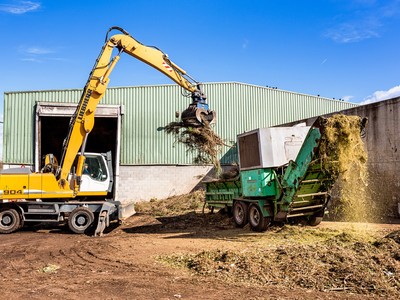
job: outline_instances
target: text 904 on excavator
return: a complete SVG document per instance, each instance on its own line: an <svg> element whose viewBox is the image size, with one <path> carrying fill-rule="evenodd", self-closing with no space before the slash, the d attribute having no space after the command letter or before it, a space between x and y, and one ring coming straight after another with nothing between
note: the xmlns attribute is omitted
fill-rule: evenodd
<svg viewBox="0 0 400 300"><path fill-rule="evenodd" d="M0 175L0 233L11 233L25 225L39 222L66 223L74 233L85 233L97 223L95 235L100 235L111 220L119 220L121 216L121 203L109 196L113 186L113 174L109 156L96 153L87 153L85 148L88 137L93 128L95 112L98 104L103 97L109 82L109 77L120 58L121 54L125 53L153 67L171 79L187 91L191 101L190 106L181 113L181 123L183 127L196 127L214 123L216 119L216 113L210 110L200 84L190 76L181 68L171 61L167 55L158 48L146 46L136 40L126 31L119 27L111 27L107 33L105 42L90 74L75 112L70 120L68 134L64 141L60 163L53 154L47 154L44 159L44 166L40 172L32 172L27 168L6 169ZM92 173L86 173L85 164L91 163ZM119 34L108 37L111 30L119 30Z"/></svg>

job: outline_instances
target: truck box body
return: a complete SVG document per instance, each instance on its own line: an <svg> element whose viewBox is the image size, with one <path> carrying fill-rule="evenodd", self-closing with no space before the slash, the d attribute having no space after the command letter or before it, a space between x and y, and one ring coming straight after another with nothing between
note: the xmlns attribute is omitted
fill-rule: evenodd
<svg viewBox="0 0 400 300"><path fill-rule="evenodd" d="M310 128L309 126L298 126L294 127L259 128L255 130L238 135L238 148L240 169L245 170L261 168L270 168L282 166L286 164L291 160L295 160L299 151Z"/></svg>

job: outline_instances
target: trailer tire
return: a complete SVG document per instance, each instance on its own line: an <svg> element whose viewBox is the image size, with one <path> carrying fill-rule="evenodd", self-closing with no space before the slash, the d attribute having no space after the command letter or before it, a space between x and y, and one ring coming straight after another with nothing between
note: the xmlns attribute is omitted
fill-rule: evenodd
<svg viewBox="0 0 400 300"><path fill-rule="evenodd" d="M235 223L237 227L242 228L248 223L248 205L246 202L240 201L235 201L233 205L233 218Z"/></svg>
<svg viewBox="0 0 400 300"><path fill-rule="evenodd" d="M75 233L79 234L83 234L85 233L90 229L93 224L94 219L94 215L92 211L85 207L78 207L73 210L70 214L68 218L68 225L69 229Z"/></svg>
<svg viewBox="0 0 400 300"><path fill-rule="evenodd" d="M269 226L271 222L271 218L267 217L264 217L262 212L261 209L258 204L254 203L249 206L249 222L252 230L254 231L261 232L266 231L267 227Z"/></svg>
<svg viewBox="0 0 400 300"><path fill-rule="evenodd" d="M316 216L312 216L308 221L308 225L313 226L318 226L322 221L323 217Z"/></svg>
<svg viewBox="0 0 400 300"><path fill-rule="evenodd" d="M4 209L0 211L0 233L7 234L12 233L16 231L20 228L21 228L23 223L20 221L22 220L20 214L14 209Z"/></svg>

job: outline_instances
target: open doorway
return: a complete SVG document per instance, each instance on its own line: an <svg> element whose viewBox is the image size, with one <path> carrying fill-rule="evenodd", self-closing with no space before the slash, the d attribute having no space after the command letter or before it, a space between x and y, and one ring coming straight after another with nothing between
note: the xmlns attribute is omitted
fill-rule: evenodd
<svg viewBox="0 0 400 300"><path fill-rule="evenodd" d="M40 125L38 145L39 149L40 164L39 169L42 168L42 157L50 153L54 154L59 161L60 161L62 153L62 147L64 140L68 134L68 127L70 119L69 117L52 116L44 116L39 119ZM88 137L85 151L88 152L105 153L111 150L113 159L116 157L116 150L117 140L118 118L113 118L95 117L95 125ZM112 166L115 170L115 165Z"/></svg>
<svg viewBox="0 0 400 300"><path fill-rule="evenodd" d="M42 167L42 157L51 152L60 162L62 153L62 147L64 140L68 134L70 119L76 109L76 104L71 103L37 102L36 107L35 146L35 171L39 171ZM123 107L117 105L99 105L96 110L94 127L88 137L85 152L105 153L111 151L112 157L112 165L114 176L114 184L117 184L119 172L120 142L120 133Z"/></svg>

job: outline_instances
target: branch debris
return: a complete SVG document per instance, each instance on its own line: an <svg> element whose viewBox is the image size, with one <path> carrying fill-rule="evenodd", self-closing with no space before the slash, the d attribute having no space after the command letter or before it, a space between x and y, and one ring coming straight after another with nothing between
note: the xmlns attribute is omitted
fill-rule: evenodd
<svg viewBox="0 0 400 300"><path fill-rule="evenodd" d="M213 130L211 126L208 122L204 121L204 126L198 127L187 127L181 122L172 122L165 126L164 129L167 134L173 134L176 141L185 145L187 152L192 153L196 155L193 162L197 164L212 164L215 168L218 177L222 172L220 163L218 156L222 151L222 146L227 146L224 142Z"/></svg>

